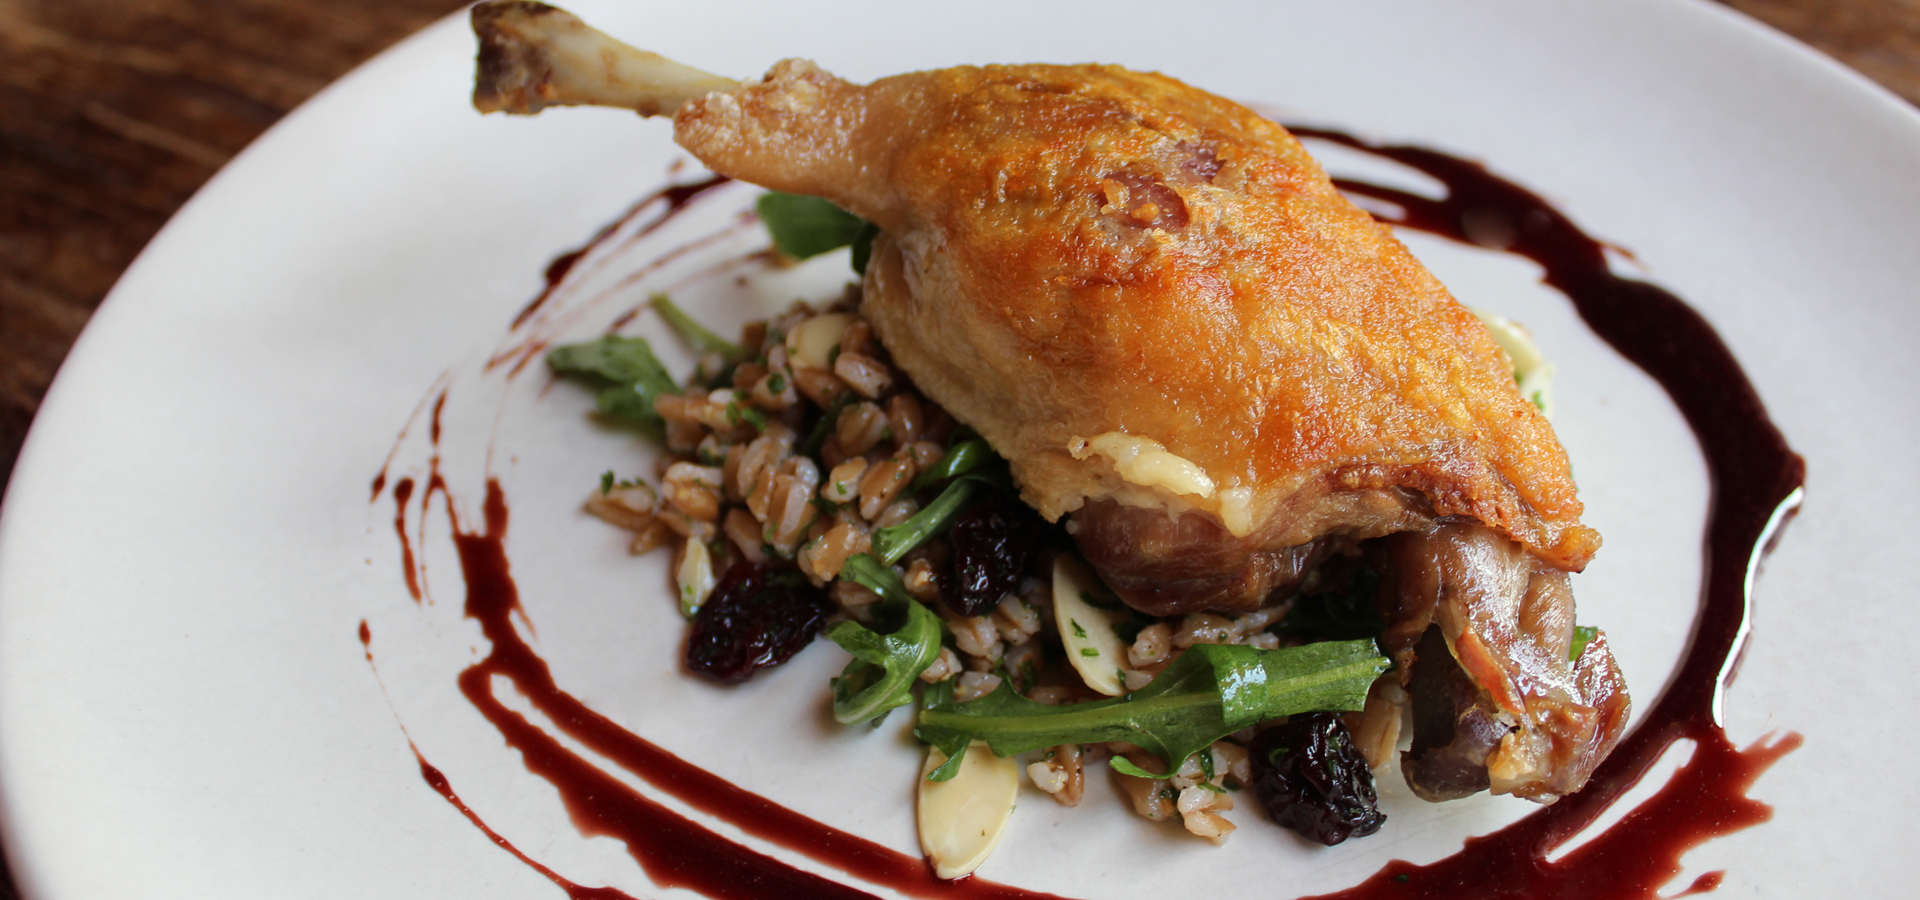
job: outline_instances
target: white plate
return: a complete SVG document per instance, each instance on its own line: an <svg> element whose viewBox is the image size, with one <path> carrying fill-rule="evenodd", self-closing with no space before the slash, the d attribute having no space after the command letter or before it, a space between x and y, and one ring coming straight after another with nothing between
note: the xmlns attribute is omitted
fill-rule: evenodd
<svg viewBox="0 0 1920 900"><path fill-rule="evenodd" d="M445 418L448 479L466 510L477 513L486 447L513 503L512 557L539 645L563 687L634 730L792 808L909 853L915 850L908 797L917 757L892 726L876 734L841 731L823 717L826 678L844 659L824 642L743 689L717 690L677 674L678 629L657 559L634 560L576 504L604 468L641 469L634 443L588 424L582 392L478 373L553 256L576 245L664 177L675 152L664 124L604 110L558 110L533 120L477 117L466 105L472 45L461 21L447 20L381 56L283 121L203 190L131 268L83 336L44 405L9 488L0 540L0 773L8 850L30 897L538 897L560 890L492 843L422 781L401 724L473 808L519 847L576 882L655 896L617 842L580 837L553 795L466 705L451 680L483 644L460 614L458 569L443 538L422 538L435 602L417 608L406 595L389 499L369 504L369 482L443 375L456 384ZM961 62L1095 59L1164 70L1209 89L1362 131L1465 153L1540 191L1707 314L1743 361L1783 431L1808 461L1809 498L1761 580L1755 638L1726 712L1737 744L1786 728L1808 738L1754 787L1777 818L1691 853L1685 876L1725 868L1729 896L1898 896L1915 882L1920 787L1901 760L1920 732L1910 694L1920 619L1903 529L1920 501L1914 467L1920 267L1920 115L1851 73L1717 7L1697 2L1355 4L967 4L936 11L896 3L635 5L580 2L579 12L617 34L710 70L749 75L784 55L806 55L852 79ZM1559 367L1557 420L1606 548L1577 584L1583 620L1607 625L1644 709L1684 642L1697 586L1705 476L1684 426L1654 386L1593 339L1523 264L1431 241L1414 243L1461 297L1527 321ZM1350 885L1395 857L1427 862L1528 808L1506 797L1427 807L1392 789L1381 836L1313 851L1243 809L1240 832L1220 851L1124 815L1096 782L1088 806L1065 811L1030 791L986 878L1078 896L1281 895ZM726 320L810 287L769 281L731 293L710 314ZM395 457L393 477L423 472L419 426ZM585 336L635 298L625 296L568 326ZM368 620L382 688L355 635ZM830 262L784 277L836 281Z"/></svg>

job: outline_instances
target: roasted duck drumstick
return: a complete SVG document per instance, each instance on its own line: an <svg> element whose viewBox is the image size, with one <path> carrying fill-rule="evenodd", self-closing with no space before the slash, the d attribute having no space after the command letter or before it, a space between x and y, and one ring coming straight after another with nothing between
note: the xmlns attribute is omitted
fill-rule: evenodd
<svg viewBox="0 0 1920 900"><path fill-rule="evenodd" d="M1292 597L1329 558L1362 559L1381 570L1379 604L1400 691L1384 690L1359 731L1390 740L1409 696L1415 733L1403 770L1421 796L1439 800L1489 788L1547 802L1579 788L1622 733L1630 703L1603 634L1577 647L1569 574L1585 567L1601 540L1584 524L1565 454L1546 419L1516 391L1510 360L1479 322L1379 224L1340 195L1313 159L1283 128L1241 106L1161 75L1090 64L959 67L850 84L801 59L779 62L760 81L733 82L624 45L551 6L491 1L472 13L482 44L474 102L481 110L532 113L550 105L607 104L673 118L677 142L715 171L775 190L819 196L879 226L860 307L900 370L1008 459L1023 498L1050 521L1064 520L1086 559L1127 604L1146 613L1245 612Z"/></svg>

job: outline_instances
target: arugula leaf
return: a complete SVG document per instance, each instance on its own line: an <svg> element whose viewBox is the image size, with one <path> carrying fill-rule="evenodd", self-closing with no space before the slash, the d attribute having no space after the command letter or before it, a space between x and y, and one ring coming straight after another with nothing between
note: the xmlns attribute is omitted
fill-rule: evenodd
<svg viewBox="0 0 1920 900"><path fill-rule="evenodd" d="M826 440L832 432L842 411L858 397L852 389L845 389L835 396L798 452L802 456L816 456Z"/></svg>
<svg viewBox="0 0 1920 900"><path fill-rule="evenodd" d="M781 253L795 259L806 259L853 243L867 223L822 198L779 192L769 192L756 200L756 211L766 226L776 249Z"/></svg>
<svg viewBox="0 0 1920 900"><path fill-rule="evenodd" d="M1376 637L1385 630L1386 624L1378 611L1376 599L1380 577L1370 568L1360 568L1352 573L1343 586L1320 593L1297 597L1292 609L1279 626L1281 632L1328 640L1351 640Z"/></svg>
<svg viewBox="0 0 1920 900"><path fill-rule="evenodd" d="M1575 626L1571 640L1568 661L1577 661L1587 646L1598 636L1599 629L1593 626Z"/></svg>
<svg viewBox="0 0 1920 900"><path fill-rule="evenodd" d="M655 355L646 339L608 335L595 341L559 346L550 350L546 357L548 365L558 374L566 376L582 376L597 379L604 383L624 385L643 385L658 393L676 393L678 387L664 366Z"/></svg>
<svg viewBox="0 0 1920 900"><path fill-rule="evenodd" d="M826 630L826 636L855 656L839 677L832 679L834 717L843 724L882 719L892 709L912 703L912 687L919 674L931 665L940 652L942 628L939 616L907 594L901 580L892 570L866 553L848 558L840 576L880 593L883 601L876 608L876 625L890 629L883 634L846 619Z"/></svg>
<svg viewBox="0 0 1920 900"><path fill-rule="evenodd" d="M971 478L952 483L930 504L899 524L878 529L873 533L872 552L882 562L890 565L902 558L905 554L938 534L966 504L980 487L980 482Z"/></svg>
<svg viewBox="0 0 1920 900"><path fill-rule="evenodd" d="M668 324L691 346L702 353L716 353L726 360L737 361L747 354L740 345L726 340L699 323L677 305L665 293L654 293L649 302Z"/></svg>
<svg viewBox="0 0 1920 900"><path fill-rule="evenodd" d="M936 463L918 476L911 486L914 491L922 490L949 479L963 475L999 458L984 441L976 438L955 444L948 448Z"/></svg>
<svg viewBox="0 0 1920 900"><path fill-rule="evenodd" d="M767 429L769 422L765 414L751 407L742 406L737 401L728 403L724 411L727 419L730 424L737 426L744 420L758 430L763 432Z"/></svg>
<svg viewBox="0 0 1920 900"><path fill-rule="evenodd" d="M1020 696L1004 684L986 696L961 704L951 703L951 691L927 693L915 735L952 756L973 740L985 740L999 757L1068 743L1132 742L1173 766L1228 734L1261 721L1306 711L1362 709L1370 683L1389 665L1369 639L1266 650L1237 645L1194 645L1145 687L1119 698L1061 707L1043 705ZM935 781L953 777L944 766L928 776Z"/></svg>
<svg viewBox="0 0 1920 900"><path fill-rule="evenodd" d="M664 420L654 411L654 399L663 394L678 393L679 388L644 338L607 336L595 341L554 347L546 356L549 367L557 374L583 381L600 388L596 396L596 405L603 414L634 425L656 440L665 436Z"/></svg>
<svg viewBox="0 0 1920 900"><path fill-rule="evenodd" d="M954 516L966 506L982 488L993 490L1011 490L1011 476L1003 466L975 470L952 481L934 501L901 523L875 530L872 537L873 554L888 565L898 562L905 554L945 531Z"/></svg>
<svg viewBox="0 0 1920 900"><path fill-rule="evenodd" d="M880 233L880 229L872 223L863 221L861 228L854 237L851 249L851 267L857 274L864 275L871 258L873 240Z"/></svg>

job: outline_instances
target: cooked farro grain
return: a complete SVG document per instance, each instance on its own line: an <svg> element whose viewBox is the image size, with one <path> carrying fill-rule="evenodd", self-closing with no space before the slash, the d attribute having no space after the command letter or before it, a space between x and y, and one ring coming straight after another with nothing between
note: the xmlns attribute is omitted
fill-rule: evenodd
<svg viewBox="0 0 1920 900"><path fill-rule="evenodd" d="M858 496L858 485L868 466L867 460L863 457L854 457L833 467L821 488L820 497L836 504L854 503Z"/></svg>
<svg viewBox="0 0 1920 900"><path fill-rule="evenodd" d="M871 621L871 607L880 600L879 595L853 581L835 579L829 588L829 596L840 609L851 618L863 622Z"/></svg>
<svg viewBox="0 0 1920 900"><path fill-rule="evenodd" d="M714 521L692 519L683 512L675 508L660 509L656 514L656 521L665 523L672 531L685 538L702 542L710 542L717 534L717 527Z"/></svg>
<svg viewBox="0 0 1920 900"><path fill-rule="evenodd" d="M1002 679L999 675L988 672L967 671L958 676L954 697L957 702L967 702L992 692L1000 686Z"/></svg>
<svg viewBox="0 0 1920 900"><path fill-rule="evenodd" d="M785 348L777 346L770 352L768 371L751 384L750 399L757 408L773 411L784 410L798 402L799 394L791 371L788 367Z"/></svg>
<svg viewBox="0 0 1920 900"><path fill-rule="evenodd" d="M749 393L757 382L766 377L769 372L768 366L755 362L746 362L738 365L735 369L732 376L732 383L735 391L742 394Z"/></svg>
<svg viewBox="0 0 1920 900"><path fill-rule="evenodd" d="M860 394L870 399L876 399L884 395L893 382L893 377L889 368L879 360L864 354L843 351L834 362L833 372Z"/></svg>
<svg viewBox="0 0 1920 900"><path fill-rule="evenodd" d="M1194 613L1186 615L1172 637L1173 646L1183 649L1198 644L1220 644L1231 643L1238 636L1231 620L1209 613Z"/></svg>
<svg viewBox="0 0 1920 900"><path fill-rule="evenodd" d="M798 562L809 577L821 583L837 578L847 558L855 554L868 552L871 548L871 538L867 527L843 511L834 517L835 522L823 535L807 544L798 554Z"/></svg>
<svg viewBox="0 0 1920 900"><path fill-rule="evenodd" d="M998 631L987 617L964 617L950 616L946 621L960 651L972 657L997 660L1003 655L998 638Z"/></svg>
<svg viewBox="0 0 1920 900"><path fill-rule="evenodd" d="M806 529L819 514L819 509L812 501L819 486L820 474L815 461L803 456L791 456L783 461L772 480L773 486L766 516L763 536L781 557L790 557L805 535Z"/></svg>
<svg viewBox="0 0 1920 900"><path fill-rule="evenodd" d="M737 551L746 561L757 564L766 562L769 558L764 546L762 535L762 525L744 509L735 507L728 510L723 523L723 529L732 542Z"/></svg>
<svg viewBox="0 0 1920 900"><path fill-rule="evenodd" d="M652 525L657 498L653 488L643 484L633 485L623 485L606 492L596 492L588 498L585 504L586 511L600 519L623 529L636 532L643 531Z"/></svg>
<svg viewBox="0 0 1920 900"><path fill-rule="evenodd" d="M1280 638L1274 634L1262 632L1262 633L1248 635L1240 639L1239 643L1259 649L1267 650L1278 649L1281 645Z"/></svg>
<svg viewBox="0 0 1920 900"><path fill-rule="evenodd" d="M1243 786L1251 784L1251 763L1247 749L1242 744L1223 740L1212 745L1211 751L1214 755L1214 770L1222 778L1232 778L1236 784Z"/></svg>
<svg viewBox="0 0 1920 900"><path fill-rule="evenodd" d="M1222 842L1237 827L1218 813L1234 809L1234 801L1230 794L1196 786L1181 790L1175 806L1181 815L1183 824L1190 833L1213 840L1217 844Z"/></svg>
<svg viewBox="0 0 1920 900"><path fill-rule="evenodd" d="M906 451L912 458L917 470L923 471L937 464L945 454L945 449L937 442L926 440L917 440L905 446Z"/></svg>
<svg viewBox="0 0 1920 900"><path fill-rule="evenodd" d="M899 393L888 399L886 410L887 416L892 432L892 440L902 446L921 440L924 421L922 406L917 396L911 393Z"/></svg>
<svg viewBox="0 0 1920 900"><path fill-rule="evenodd" d="M834 442L847 457L859 456L868 452L885 438L888 426L884 412L877 404L867 401L862 401L845 407L834 424Z"/></svg>
<svg viewBox="0 0 1920 900"><path fill-rule="evenodd" d="M1032 782L1064 806L1076 806L1082 797L1084 789L1083 749L1077 744L1064 744L1049 749L1040 760L1028 765L1027 771Z"/></svg>
<svg viewBox="0 0 1920 900"><path fill-rule="evenodd" d="M873 520L910 485L916 473L911 457L902 452L870 465L862 477L859 486L859 512L866 519Z"/></svg>
<svg viewBox="0 0 1920 900"><path fill-rule="evenodd" d="M662 490L668 502L692 518L701 521L715 521L720 514L722 471L719 467L709 467L683 461L671 464L663 477Z"/></svg>
<svg viewBox="0 0 1920 900"><path fill-rule="evenodd" d="M800 393L816 406L822 409L828 409L838 395L851 389L846 383L828 369L803 366L795 366L792 371L794 385Z"/></svg>
<svg viewBox="0 0 1920 900"><path fill-rule="evenodd" d="M1041 686L1030 689L1027 694L1027 698L1039 704L1053 706L1062 705L1075 699L1079 696L1080 692L1070 686Z"/></svg>
<svg viewBox="0 0 1920 900"><path fill-rule="evenodd" d="M1178 794L1162 781L1123 774L1115 770L1113 776L1131 802L1136 813L1152 821L1163 821L1177 814L1175 804ZM1118 754L1142 770L1156 774L1164 771L1164 764L1155 756L1135 749Z"/></svg>
<svg viewBox="0 0 1920 900"><path fill-rule="evenodd" d="M1002 640L1015 645L1025 644L1041 630L1041 620L1038 612L1015 595L1009 594L1002 597L990 617Z"/></svg>
<svg viewBox="0 0 1920 900"><path fill-rule="evenodd" d="M920 511L920 505L910 497L901 497L886 506L874 520L873 525L877 528L890 527L902 523Z"/></svg>
<svg viewBox="0 0 1920 900"><path fill-rule="evenodd" d="M959 657L951 648L943 646L932 664L918 676L923 682L934 683L945 681L960 674L962 667Z"/></svg>
<svg viewBox="0 0 1920 900"><path fill-rule="evenodd" d="M871 324L864 319L856 316L847 326L838 345L840 356L847 353L868 354L873 334Z"/></svg>
<svg viewBox="0 0 1920 900"><path fill-rule="evenodd" d="M1128 660L1132 667L1139 669L1169 662L1172 652L1172 628L1164 622L1157 622L1142 629L1127 650Z"/></svg>
<svg viewBox="0 0 1920 900"><path fill-rule="evenodd" d="M1290 601L1268 606L1240 616L1234 620L1234 628L1239 635L1248 636L1261 632L1282 619L1292 607Z"/></svg>
<svg viewBox="0 0 1920 900"><path fill-rule="evenodd" d="M930 561L924 557L911 560L902 582L911 596L924 603L933 603L939 600L940 593L934 567Z"/></svg>
<svg viewBox="0 0 1920 900"><path fill-rule="evenodd" d="M655 519L649 523L649 525L637 532L629 544L629 553L633 555L643 555L668 544L678 536L665 522Z"/></svg>

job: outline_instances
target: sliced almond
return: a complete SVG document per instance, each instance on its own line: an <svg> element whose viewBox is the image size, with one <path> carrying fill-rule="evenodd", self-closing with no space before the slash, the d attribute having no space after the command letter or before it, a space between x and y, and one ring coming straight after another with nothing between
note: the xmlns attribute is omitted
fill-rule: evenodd
<svg viewBox="0 0 1920 900"><path fill-rule="evenodd" d="M676 581L681 609L688 618L692 618L717 586L711 556L704 542L694 538L690 538L683 543L676 567Z"/></svg>
<svg viewBox="0 0 1920 900"><path fill-rule="evenodd" d="M1470 309L1487 328L1497 344L1506 351L1512 361L1516 383L1521 394L1544 413L1551 412L1551 384L1554 368L1534 341L1530 333L1523 325L1495 314L1477 309Z"/></svg>
<svg viewBox="0 0 1920 900"><path fill-rule="evenodd" d="M1115 629L1119 615L1093 605L1110 595L1089 568L1076 555L1063 553L1056 560L1053 577L1054 609L1057 625L1067 657L1089 687L1107 696L1119 696L1127 692L1124 685L1125 647Z"/></svg>
<svg viewBox="0 0 1920 900"><path fill-rule="evenodd" d="M976 741L969 745L956 775L946 782L933 782L925 777L948 760L942 751L931 746L918 783L918 824L922 848L932 862L938 879L956 879L970 874L987 859L1000 840L1009 822L1018 791L1018 767L1013 760L996 757L985 742Z"/></svg>
<svg viewBox="0 0 1920 900"><path fill-rule="evenodd" d="M847 330L856 319L853 315L845 313L826 313L811 317L793 328L786 337L787 350L792 363L822 370L831 370L833 349L840 344Z"/></svg>

